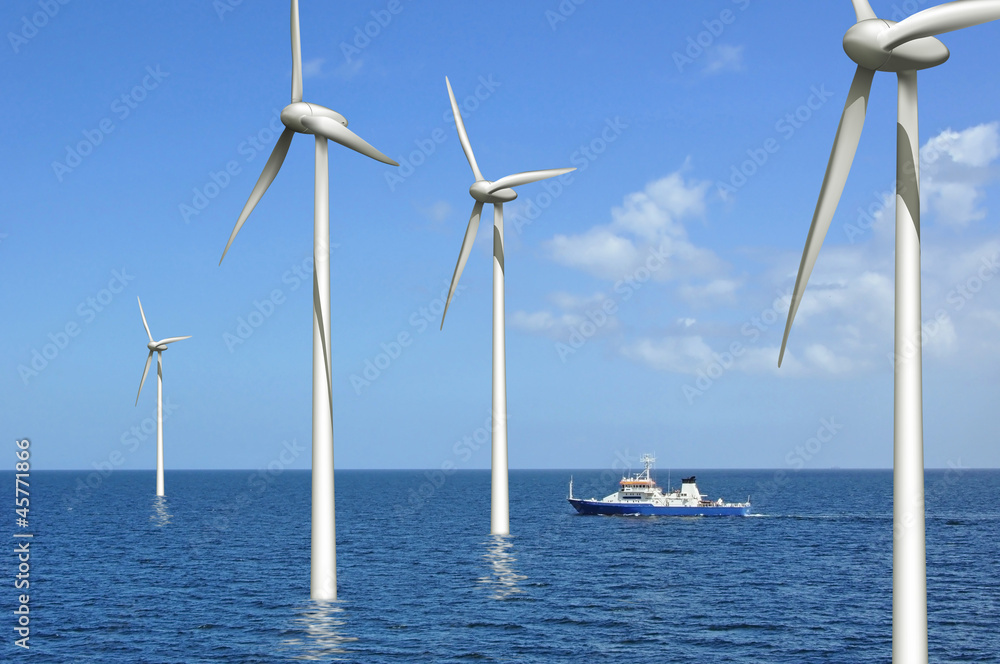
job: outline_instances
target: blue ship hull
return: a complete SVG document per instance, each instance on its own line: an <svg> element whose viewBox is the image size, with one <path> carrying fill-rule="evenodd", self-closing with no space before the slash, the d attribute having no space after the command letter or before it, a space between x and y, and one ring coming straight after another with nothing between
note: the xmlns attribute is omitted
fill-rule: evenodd
<svg viewBox="0 0 1000 664"><path fill-rule="evenodd" d="M746 516L749 512L750 506L716 506L678 507L655 506L650 504L636 503L608 503L600 501L577 499L573 498L568 500L573 507L581 514L614 515L671 516Z"/></svg>

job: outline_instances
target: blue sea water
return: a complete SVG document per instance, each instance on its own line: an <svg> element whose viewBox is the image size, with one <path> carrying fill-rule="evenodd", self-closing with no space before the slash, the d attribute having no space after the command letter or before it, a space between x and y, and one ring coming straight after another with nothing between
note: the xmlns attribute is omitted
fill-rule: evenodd
<svg viewBox="0 0 1000 664"><path fill-rule="evenodd" d="M87 472L32 472L31 481L30 652L13 646L16 558L10 545L0 599L6 622L2 661L171 663L316 661L375 662L619 662L635 660L714 662L890 662L891 645L891 471L703 471L697 473L701 491L733 501L752 495L754 516L746 518L588 517L576 515L565 500L570 471L511 471L511 537L489 536L489 471L462 471L449 475L416 471L338 471L336 478L339 602L327 604L309 602L310 481L308 472L167 471L165 499L155 499L153 472L115 471L90 490ZM926 475L929 633L932 662L1000 662L1000 471L930 471ZM618 477L602 471L573 471L575 496L600 497L612 491Z"/></svg>

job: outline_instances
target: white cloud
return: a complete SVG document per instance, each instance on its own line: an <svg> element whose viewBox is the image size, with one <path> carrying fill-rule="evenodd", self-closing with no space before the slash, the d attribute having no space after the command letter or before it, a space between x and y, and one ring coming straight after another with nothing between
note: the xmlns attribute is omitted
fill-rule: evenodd
<svg viewBox="0 0 1000 664"><path fill-rule="evenodd" d="M516 311L511 317L509 322L514 327L529 332L536 333L540 332L547 333L553 330L559 322L551 312L545 311L530 313L522 311Z"/></svg>
<svg viewBox="0 0 1000 664"><path fill-rule="evenodd" d="M302 75L304 79L309 78L318 77L323 74L323 65L326 59L322 58L316 58L311 60L305 61L302 64Z"/></svg>
<svg viewBox="0 0 1000 664"><path fill-rule="evenodd" d="M593 228L584 234L573 236L557 235L547 244L553 259L561 264L581 269L600 277L608 279L619 279L633 270L639 256L639 252L630 240L617 235L607 228Z"/></svg>
<svg viewBox="0 0 1000 664"><path fill-rule="evenodd" d="M707 50L707 60L703 71L707 74L714 74L726 71L739 71L743 70L743 59L744 47L740 46L724 45L720 44L712 47Z"/></svg>
<svg viewBox="0 0 1000 664"><path fill-rule="evenodd" d="M615 281L633 276L637 270L648 269L653 279L663 281L695 276L714 277L724 270L724 263L710 250L696 246L689 240L682 219L703 216L706 209L706 196L710 183L706 181L685 180L682 174L688 164L681 169L646 185L645 189L625 195L622 204L611 209L611 223L595 226L579 235L557 235L546 244L551 257L558 263L580 269L600 278Z"/></svg>
<svg viewBox="0 0 1000 664"><path fill-rule="evenodd" d="M360 72L365 62L361 59L355 59L349 62L344 62L334 68L331 72L326 69L327 62L325 58L314 58L314 59L303 61L302 66L302 79L324 78L331 75L342 80L347 80L352 78Z"/></svg>
<svg viewBox="0 0 1000 664"><path fill-rule="evenodd" d="M349 62L345 62L338 66L334 71L334 75L341 80L348 80L359 74L364 64L364 60L360 59L354 59Z"/></svg>
<svg viewBox="0 0 1000 664"><path fill-rule="evenodd" d="M437 224L446 220L452 214L452 207L446 200L439 200L425 206L417 205L418 211L429 220Z"/></svg>
<svg viewBox="0 0 1000 664"><path fill-rule="evenodd" d="M961 132L955 132L949 128L927 142L921 149L921 161L936 161L931 158L934 153L947 154L954 163L980 168L987 166L1000 155L1000 136L998 136L998 122L969 127Z"/></svg>
<svg viewBox="0 0 1000 664"><path fill-rule="evenodd" d="M621 352L625 357L648 365L654 369L676 373L694 374L712 361L712 348L699 336L669 336L657 339L644 338L622 347Z"/></svg>
<svg viewBox="0 0 1000 664"><path fill-rule="evenodd" d="M987 212L979 207L984 195L984 185L994 177L989 166L1000 156L1000 134L997 121L968 128L960 132L947 129L925 143L921 150L921 197L924 208L933 211L935 220L956 227L962 227L984 218Z"/></svg>
<svg viewBox="0 0 1000 664"><path fill-rule="evenodd" d="M679 238L685 237L686 233L680 222L680 218L703 215L706 209L705 195L710 183L706 182L685 182L680 170L648 184L643 191L627 194L624 198L623 205L612 209L612 228L621 231L626 231L648 241L652 241L664 234Z"/></svg>
<svg viewBox="0 0 1000 664"><path fill-rule="evenodd" d="M690 303L698 305L712 305L724 302L730 303L735 302L735 296L742 283L734 279L720 278L697 284L683 284L678 289L679 295Z"/></svg>
<svg viewBox="0 0 1000 664"><path fill-rule="evenodd" d="M549 300L558 307L564 310L576 310L590 308L597 308L601 307L607 295L601 292L597 292L589 296L582 297L566 292L561 291L550 294Z"/></svg>
<svg viewBox="0 0 1000 664"><path fill-rule="evenodd" d="M615 308L609 315L607 305L612 299L607 294L598 292L586 297L581 297L563 292L557 292L549 296L549 301L560 311L554 312L547 310L534 312L516 311L507 319L512 326L523 331L563 342L569 341L574 334L578 337L588 339L593 336L605 336L619 328L619 322L615 314ZM586 323L586 330L582 327Z"/></svg>
<svg viewBox="0 0 1000 664"><path fill-rule="evenodd" d="M809 364L823 372L831 374L838 374L849 373L854 367L854 362L846 357L837 355L834 351L822 344L812 344L806 347L804 354L804 358L808 360Z"/></svg>

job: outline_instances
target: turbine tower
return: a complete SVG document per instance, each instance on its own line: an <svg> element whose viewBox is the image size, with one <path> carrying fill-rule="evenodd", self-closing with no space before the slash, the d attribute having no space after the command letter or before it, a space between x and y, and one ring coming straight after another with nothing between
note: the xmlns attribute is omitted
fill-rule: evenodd
<svg viewBox="0 0 1000 664"><path fill-rule="evenodd" d="M328 139L386 164L398 165L347 128L347 120L339 113L314 103L303 103L302 76L298 0L291 0L291 17L292 75L291 103L282 110L280 117L285 126L233 230L220 261L220 265L239 231L279 171L295 133L315 135L313 347L313 375L311 561L310 595L313 600L336 600L336 567L334 477L330 327L329 186Z"/></svg>
<svg viewBox="0 0 1000 664"><path fill-rule="evenodd" d="M167 350L167 345L174 342L190 338L189 336L167 338L160 341L154 341L152 336L141 304L141 300L137 297L143 324L149 340L147 347L149 351L141 379L136 401L136 405L147 375L154 350L157 354L157 444L156 467L156 496L164 496L163 436L162 426L163 422L162 413L162 352Z"/></svg>
<svg viewBox="0 0 1000 664"><path fill-rule="evenodd" d="M508 535L509 528L506 385L505 362L503 203L513 201L517 196L513 187L561 175L576 168L551 169L518 173L491 182L484 178L478 167L450 82L446 76L446 83L461 145L476 179L468 191L475 201L448 293L441 324L442 329L448 306L470 253L478 228L483 205L488 203L494 206L493 262L492 444L491 463L491 535Z"/></svg>
<svg viewBox="0 0 1000 664"><path fill-rule="evenodd" d="M949 58L949 50L933 36L1000 18L1000 0L958 0L923 10L897 23L877 18L867 0L852 0L858 22L844 36L844 51L858 65L835 139L796 279L778 361L780 367L793 320L848 177L864 123L868 98L875 71L897 73L898 83L896 185L895 319L893 503L893 614L892 647L894 664L928 662L922 418L919 171L917 71L940 65Z"/></svg>

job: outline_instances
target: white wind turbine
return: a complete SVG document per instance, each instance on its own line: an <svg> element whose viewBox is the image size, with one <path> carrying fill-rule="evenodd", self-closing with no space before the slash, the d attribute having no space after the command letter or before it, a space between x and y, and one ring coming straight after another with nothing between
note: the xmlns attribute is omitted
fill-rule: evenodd
<svg viewBox="0 0 1000 664"><path fill-rule="evenodd" d="M190 336L174 337L168 338L155 342L152 336L140 301L138 297L143 324L149 340L147 347L149 351L143 372L136 400L136 406L149 369L153 353L157 352L157 444L156 467L156 496L164 496L163 436L162 399L162 352L167 350L167 345L174 342L190 338Z"/></svg>
<svg viewBox="0 0 1000 664"><path fill-rule="evenodd" d="M303 102L302 76L298 0L291 0L292 85L291 103L282 110L280 117L285 127L233 230L220 261L220 265L237 234L279 171L295 133L315 134L315 170L313 338L312 501L311 564L310 597L319 600L336 600L335 508L332 415L332 384L330 360L329 172L327 139L387 164L398 165L347 128L347 120L337 112L317 104Z"/></svg>
<svg viewBox="0 0 1000 664"><path fill-rule="evenodd" d="M898 81L896 188L895 316L893 509L893 663L927 662L927 626L922 417L918 111L916 71L945 63L950 51L933 36L1000 18L1000 0L958 0L923 10L897 23L877 18L867 0L852 0L858 22L847 31L842 44L848 56L858 64L836 136L797 276L779 356L781 364L791 325L844 187L862 131L870 89L876 71L897 73Z"/></svg>
<svg viewBox="0 0 1000 664"><path fill-rule="evenodd" d="M509 535L507 427L505 357L503 212L503 203L513 201L517 196L512 187L550 178L575 170L575 168L552 169L524 172L506 176L494 182L485 180L476 162L450 82L446 76L446 83L461 145L476 179L469 191L475 202L452 279L441 323L442 330L447 309L472 248L478 228L483 205L487 203L494 205L493 262L493 347L491 495L491 535Z"/></svg>

